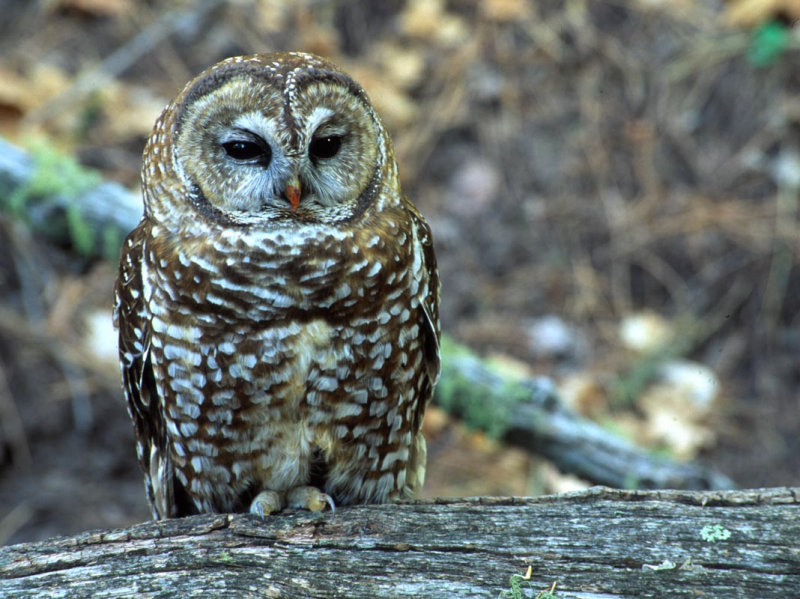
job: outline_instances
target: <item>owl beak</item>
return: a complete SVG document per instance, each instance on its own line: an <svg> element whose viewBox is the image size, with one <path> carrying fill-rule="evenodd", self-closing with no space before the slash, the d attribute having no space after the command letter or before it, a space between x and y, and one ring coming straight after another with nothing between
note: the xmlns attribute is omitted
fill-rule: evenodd
<svg viewBox="0 0 800 599"><path fill-rule="evenodd" d="M295 175L287 181L284 193L285 196L289 201L293 211L297 211L301 195L301 184L299 178Z"/></svg>

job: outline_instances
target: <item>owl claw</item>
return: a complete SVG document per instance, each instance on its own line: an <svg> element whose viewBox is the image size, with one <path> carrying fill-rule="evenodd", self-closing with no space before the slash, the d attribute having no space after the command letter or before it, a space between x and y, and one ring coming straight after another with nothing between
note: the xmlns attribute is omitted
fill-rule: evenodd
<svg viewBox="0 0 800 599"><path fill-rule="evenodd" d="M250 504L249 513L259 516L262 520L271 514L280 511L285 507L303 509L315 512L324 511L326 507L330 507L331 512L335 513L335 504L331 496L312 486L300 486L290 490L285 494L269 490L259 492Z"/></svg>
<svg viewBox="0 0 800 599"><path fill-rule="evenodd" d="M312 486L301 486L290 490L287 494L287 501L288 507L304 509L314 512L324 511L325 507L329 506L332 513L335 512L335 504L331 496Z"/></svg>
<svg viewBox="0 0 800 599"><path fill-rule="evenodd" d="M332 514L335 514L335 504L333 500L328 494L323 494L325 495L325 499L330 507L331 509Z"/></svg>
<svg viewBox="0 0 800 599"><path fill-rule="evenodd" d="M282 509L286 503L284 499L278 492L265 490L260 492L253 500L248 511L252 514L258 515L263 520L267 516Z"/></svg>

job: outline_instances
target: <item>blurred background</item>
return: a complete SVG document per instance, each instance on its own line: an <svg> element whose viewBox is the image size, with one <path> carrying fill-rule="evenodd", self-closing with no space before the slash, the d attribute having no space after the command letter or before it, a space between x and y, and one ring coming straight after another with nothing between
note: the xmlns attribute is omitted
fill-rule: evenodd
<svg viewBox="0 0 800 599"><path fill-rule="evenodd" d="M138 191L141 151L157 114L192 76L225 56L277 50L304 50L330 57L364 86L393 135L404 189L425 215L434 232L443 286L443 330L509 372L551 376L572 409L638 444L681 460L703 460L746 487L800 485L800 3L795 0L416 0L332 1L0 0L0 135L46 163L58 163L60 175L40 176L43 188L73 194L101 177ZM110 313L119 236L107 235L100 251L80 241L81 220L68 211L70 236L57 243L31 231L23 200L0 213L0 545L102 527L119 527L149 518L129 420L122 400ZM430 459L425 495L534 494L579 488L586 483L560 474L544 461L467 429L434 407L425 419Z"/></svg>

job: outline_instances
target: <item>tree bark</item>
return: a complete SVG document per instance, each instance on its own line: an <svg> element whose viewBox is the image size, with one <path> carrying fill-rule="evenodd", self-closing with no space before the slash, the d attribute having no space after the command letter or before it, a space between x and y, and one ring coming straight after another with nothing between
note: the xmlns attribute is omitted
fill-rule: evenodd
<svg viewBox="0 0 800 599"><path fill-rule="evenodd" d="M788 598L800 594L800 487L726 492L623 491L597 487L584 492L536 498L471 498L343 508L332 514L284 513L262 520L250 515L204 515L137 525L125 530L88 532L72 537L0 548L0 595L8 599L37 596L58 597L262 597L357 598L486 597L511 596L511 576L524 597L532 597L555 586L556 598L662 598L731 597ZM530 566L530 580L521 579Z"/></svg>

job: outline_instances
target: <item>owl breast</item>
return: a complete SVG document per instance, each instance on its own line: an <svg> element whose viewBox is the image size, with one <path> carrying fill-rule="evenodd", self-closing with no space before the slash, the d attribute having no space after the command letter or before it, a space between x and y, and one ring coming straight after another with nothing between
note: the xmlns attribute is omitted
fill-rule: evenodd
<svg viewBox="0 0 800 599"><path fill-rule="evenodd" d="M420 425L439 373L439 279L429 226L401 190L391 140L362 86L330 62L309 54L294 52L232 57L215 64L190 81L162 113L144 150L142 172L144 211L142 221L124 242L115 290L114 320L118 328L123 389L134 428L148 499L157 519L200 512L247 511L262 516L288 507L318 510L336 504L384 502L416 494L424 481L426 451Z"/></svg>
<svg viewBox="0 0 800 599"><path fill-rule="evenodd" d="M178 481L185 487L200 512L241 510L259 489L281 491L312 482L323 487L338 503L382 502L403 492L422 381L421 309L417 297L425 295L422 256L414 256L412 241L388 220L382 227L342 232L328 225L268 232L207 226L174 240L154 226L151 246L145 249L144 298L150 314L152 363Z"/></svg>

